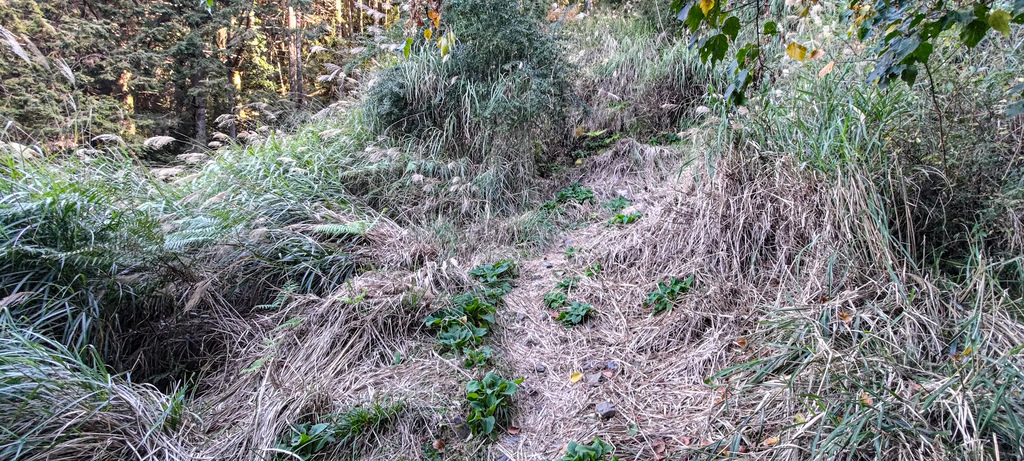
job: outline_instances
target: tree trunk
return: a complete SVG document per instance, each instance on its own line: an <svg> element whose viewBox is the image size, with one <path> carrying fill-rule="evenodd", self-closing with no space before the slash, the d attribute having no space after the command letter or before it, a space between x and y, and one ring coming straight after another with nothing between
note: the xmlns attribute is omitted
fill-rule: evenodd
<svg viewBox="0 0 1024 461"><path fill-rule="evenodd" d="M195 112L195 138L198 144L205 147L207 143L207 104L208 96L206 91L201 87L205 85L206 76L204 75L196 80L200 89L195 94L194 100Z"/></svg>
<svg viewBox="0 0 1024 461"><path fill-rule="evenodd" d="M297 19L295 11L293 7L288 7L288 22L290 39L289 44L289 84L291 91L292 100L297 106L301 106L304 101L304 88L302 75L301 36L297 28Z"/></svg>

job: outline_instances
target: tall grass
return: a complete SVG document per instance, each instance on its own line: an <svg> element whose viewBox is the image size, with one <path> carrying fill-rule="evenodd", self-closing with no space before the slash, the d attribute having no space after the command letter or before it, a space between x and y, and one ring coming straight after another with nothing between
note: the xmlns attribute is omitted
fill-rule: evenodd
<svg viewBox="0 0 1024 461"><path fill-rule="evenodd" d="M779 290L775 302L761 305L762 319L743 340L736 364L713 375L708 381L721 388L728 402L716 412L725 437L702 451L707 455L770 442L776 455L818 459L1018 458L1024 456L1024 390L1019 252L1012 241L992 235L1017 231L999 228L1008 222L996 218L1019 192L1020 165L1011 154L1024 136L1019 128L1006 132L1001 122L946 129L975 140L951 143L945 156L938 147L938 123L926 88L867 88L858 83L863 77L855 65L846 65L824 79L813 74L814 69L794 68L788 80L761 94L747 117L732 112L720 166L742 159L763 178L796 172L811 186L828 194L829 208L840 219L817 232L838 232L846 239L838 249L811 242L789 266L795 288ZM956 102L969 112L980 112L1008 83L1004 73L995 72L986 94ZM999 174L981 178L970 171L982 163L998 168ZM832 254L826 267L815 266L813 256L824 249Z"/></svg>
<svg viewBox="0 0 1024 461"><path fill-rule="evenodd" d="M189 434L197 420L187 407L184 388L165 395L149 385L132 383L123 376L109 374L97 355L80 355L41 335L21 330L6 313L0 313L0 458L12 460L80 459L192 459L194 449Z"/></svg>

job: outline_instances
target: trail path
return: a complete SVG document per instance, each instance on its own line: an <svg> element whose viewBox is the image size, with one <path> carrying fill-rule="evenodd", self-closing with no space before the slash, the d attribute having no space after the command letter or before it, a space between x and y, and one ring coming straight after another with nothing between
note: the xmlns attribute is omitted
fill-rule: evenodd
<svg viewBox="0 0 1024 461"><path fill-rule="evenodd" d="M683 308L653 317L641 303L660 277L676 274L647 274L603 260L604 270L595 277L586 277L583 270L602 254L600 249L609 245L629 246L643 243L628 239L629 229L620 226L607 227L604 218L571 233L539 258L521 263L519 284L506 298L504 321L495 342L513 369L514 377L525 376L514 423L519 433L504 436L491 452L491 459L526 460L551 460L562 456L567 441L589 442L596 436L617 443L619 458L628 453L637 453L637 459L656 459L667 450L698 442L715 404L717 394L702 384L709 362L719 359L729 340L727 332L712 330L715 323ZM554 289L558 281L567 277L580 277L579 285L567 293L570 300L592 303L598 312L582 325L569 328L554 320L542 297ZM660 203L682 191L664 190L637 200L624 212L643 211L647 220L666 218L657 208ZM602 420L594 409L599 403L608 403L615 407L615 415ZM566 248L581 248L575 256L567 260ZM583 373L583 378L574 384L570 379L573 373Z"/></svg>

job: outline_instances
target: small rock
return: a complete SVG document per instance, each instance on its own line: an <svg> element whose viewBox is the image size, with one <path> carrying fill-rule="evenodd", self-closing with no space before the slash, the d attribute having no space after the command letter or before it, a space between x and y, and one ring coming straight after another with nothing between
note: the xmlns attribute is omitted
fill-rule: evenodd
<svg viewBox="0 0 1024 461"><path fill-rule="evenodd" d="M517 320L518 322L522 322L526 319L526 315L522 313L517 313Z"/></svg>
<svg viewBox="0 0 1024 461"><path fill-rule="evenodd" d="M618 369L618 365L616 362L612 361L608 361L606 364L606 369L614 371Z"/></svg>
<svg viewBox="0 0 1024 461"><path fill-rule="evenodd" d="M602 373L595 373L591 374L586 374L586 380L587 384L594 386L598 385L598 384L604 380L604 377Z"/></svg>
<svg viewBox="0 0 1024 461"><path fill-rule="evenodd" d="M546 268L550 268L554 266L553 265L552 263L547 261L543 261L542 263L542 267Z"/></svg>
<svg viewBox="0 0 1024 461"><path fill-rule="evenodd" d="M564 242L565 245L571 245L573 244L573 240L571 239L565 239Z"/></svg>
<svg viewBox="0 0 1024 461"><path fill-rule="evenodd" d="M598 403L595 407L596 412L601 419L608 419L615 416L617 412L614 406L609 402L601 402L603 403Z"/></svg>
<svg viewBox="0 0 1024 461"><path fill-rule="evenodd" d="M545 373L546 371L546 366L542 364L537 364L535 368L535 371L538 373Z"/></svg>
<svg viewBox="0 0 1024 461"><path fill-rule="evenodd" d="M455 431L456 435L459 440L465 440L469 438L471 434L470 428L464 418L460 416L456 416L451 422L452 429Z"/></svg>

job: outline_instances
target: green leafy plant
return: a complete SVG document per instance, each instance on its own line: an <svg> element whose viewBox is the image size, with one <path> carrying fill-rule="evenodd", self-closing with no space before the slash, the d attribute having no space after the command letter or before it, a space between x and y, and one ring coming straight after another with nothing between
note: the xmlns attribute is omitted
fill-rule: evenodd
<svg viewBox="0 0 1024 461"><path fill-rule="evenodd" d="M595 262L586 268L584 272L587 277L594 277L601 273L603 268L601 262Z"/></svg>
<svg viewBox="0 0 1024 461"><path fill-rule="evenodd" d="M453 298L453 306L449 309L437 312L426 318L424 322L427 327L438 329L437 340L445 349L460 351L474 347L481 343L495 321L496 306L486 297L476 293L466 293Z"/></svg>
<svg viewBox="0 0 1024 461"><path fill-rule="evenodd" d="M492 372L488 372L482 380L474 380L467 383L466 390L466 397L470 408L467 422L473 434L490 436L495 434L496 421L503 419L510 399L518 391L518 385L524 382L522 378L512 381L503 378Z"/></svg>
<svg viewBox="0 0 1024 461"><path fill-rule="evenodd" d="M583 187L581 183L577 182L573 182L566 187L558 191L556 195L556 201L559 203L566 203L573 202L582 204L585 203L594 203L594 194L592 189Z"/></svg>
<svg viewBox="0 0 1024 461"><path fill-rule="evenodd" d="M652 312L657 313L670 310L673 304L679 295L687 293L691 289L693 281L693 276L691 275L683 279L674 277L659 282L657 290L650 292L646 300L644 301L643 306L652 308Z"/></svg>
<svg viewBox="0 0 1024 461"><path fill-rule="evenodd" d="M567 259L571 259L575 257L579 252L580 248L570 246L566 248L565 252L565 256Z"/></svg>
<svg viewBox="0 0 1024 461"><path fill-rule="evenodd" d="M514 261L503 259L493 264L478 266L470 271L469 275L482 283L487 287L501 291L504 294L511 290L515 279L518 277L518 270Z"/></svg>
<svg viewBox="0 0 1024 461"><path fill-rule="evenodd" d="M623 136L620 132L613 135L609 135L608 130L600 130L598 131L584 133L578 138L583 141L580 147L572 152L573 157L579 159L590 157L607 148L618 140Z"/></svg>
<svg viewBox="0 0 1024 461"><path fill-rule="evenodd" d="M566 453L563 457L556 461L601 461L606 459L605 456L613 453L614 447L599 438L595 437L590 445L581 444L574 441L569 442ZM610 461L616 461L619 459L613 456Z"/></svg>
<svg viewBox="0 0 1024 461"><path fill-rule="evenodd" d="M641 212L635 212L627 214L618 214L612 218L608 221L608 225L620 224L624 225L633 223L643 216Z"/></svg>
<svg viewBox="0 0 1024 461"><path fill-rule="evenodd" d="M629 200L622 196L617 196L617 197L606 202L602 203L602 208L603 207L617 213L624 209L632 204Z"/></svg>
<svg viewBox="0 0 1024 461"><path fill-rule="evenodd" d="M491 348L485 346L478 349L466 349L463 351L465 355L463 362L463 366L470 369L478 367L485 367L492 356L493 352Z"/></svg>
<svg viewBox="0 0 1024 461"><path fill-rule="evenodd" d="M291 425L289 434L276 447L304 459L308 459L327 449L337 446L348 446L356 442L360 436L380 429L392 422L404 406L399 402L379 402L371 405L355 407L344 413L327 415L323 418L326 422L314 423L308 422Z"/></svg>
<svg viewBox="0 0 1024 461"><path fill-rule="evenodd" d="M580 277L571 277L569 278L565 278L556 283L556 288L567 292L573 289L578 285L580 281Z"/></svg>
<svg viewBox="0 0 1024 461"><path fill-rule="evenodd" d="M568 299L565 293L556 291L545 294L543 299L546 307L550 309L556 310L568 304Z"/></svg>
<svg viewBox="0 0 1024 461"><path fill-rule="evenodd" d="M570 308L565 311L560 312L556 319L567 326L574 326L584 322L590 314L597 311L590 305L592 304L573 301Z"/></svg>

